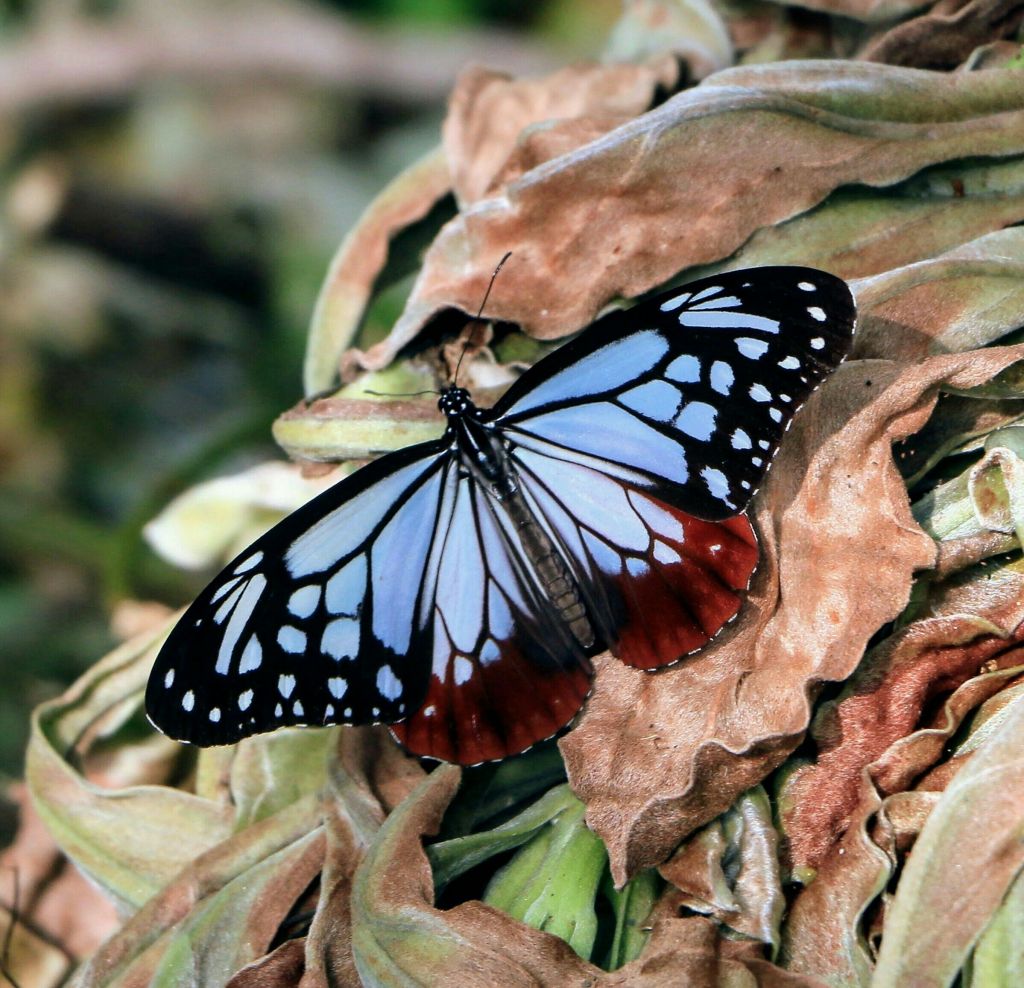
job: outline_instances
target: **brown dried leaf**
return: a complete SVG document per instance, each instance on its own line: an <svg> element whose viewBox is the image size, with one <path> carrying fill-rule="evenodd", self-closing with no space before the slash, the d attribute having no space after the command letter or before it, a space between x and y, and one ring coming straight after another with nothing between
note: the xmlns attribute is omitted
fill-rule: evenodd
<svg viewBox="0 0 1024 988"><path fill-rule="evenodd" d="M1018 697L1010 706L1004 719L950 783L931 813L902 872L895 896L887 911L885 929L872 984L881 988L911 984L952 984L971 947L999 905L1008 887L1024 864L1024 843L1020 839L1021 820L1024 810L1024 702ZM984 826L978 826L978 806L985 806Z"/></svg>
<svg viewBox="0 0 1024 988"><path fill-rule="evenodd" d="M23 785L12 786L10 794L19 807L19 825L14 841L0 856L0 878L3 884L5 902L18 907L17 923L25 925L54 945L58 945L64 968L72 961L83 959L117 928L118 918L112 903L73 866L59 850L33 806ZM40 945L32 953L41 963L51 954ZM4 935L10 917L6 912L0 919L0 936ZM16 952L9 963L16 972L26 959L19 960Z"/></svg>
<svg viewBox="0 0 1024 988"><path fill-rule="evenodd" d="M143 986L165 976L174 983L188 972L197 984L223 984L238 970L264 953L293 904L322 868L324 841L316 799L308 798L269 818L249 827L196 858L182 873L152 898L76 972L76 986Z"/></svg>
<svg viewBox="0 0 1024 988"><path fill-rule="evenodd" d="M329 778L324 807L324 822L327 841L324 865L320 881L319 904L305 943L305 969L300 988L325 988L339 984L359 984L352 950L351 905L354 872L388 813L401 803L423 779L424 773L416 760L404 755L384 728L366 728L340 732L336 757L329 765Z"/></svg>
<svg viewBox="0 0 1024 988"><path fill-rule="evenodd" d="M863 60L924 69L946 70L955 68L967 59L975 49L991 42L1015 36L1024 18L1024 2L1020 0L971 0L965 4L956 0L952 3L939 1L929 12L898 25L873 39L858 56Z"/></svg>
<svg viewBox="0 0 1024 988"><path fill-rule="evenodd" d="M694 911L708 914L740 933L777 948L781 920L784 907L778 856L778 837L772 821L772 810L763 788L758 786L742 796L724 816L708 825L692 837L659 869L662 875L682 892L681 904Z"/></svg>
<svg viewBox="0 0 1024 988"><path fill-rule="evenodd" d="M1024 110L1020 110L1021 75L1009 69L952 77L864 63L793 63L725 70L588 145L545 163L460 214L435 238L406 309L389 336L358 359L369 370L385 366L434 314L451 307L475 313L499 258L511 250L513 255L489 296L486 316L517 323L541 339L562 335L590 322L605 303L616 296L635 296L688 267L730 255L756 230L810 209L838 186L855 182L883 185L900 181L927 165L970 155L1006 155L1024 150Z"/></svg>
<svg viewBox="0 0 1024 988"><path fill-rule="evenodd" d="M1023 654L1012 645L1024 639L1024 575L1011 572L1012 592L997 604L919 621L871 651L838 699L821 707L811 730L819 751L816 762L791 775L785 786L785 829L794 868L817 868L838 836L845 830L860 797L860 775L867 766L881 794L902 790L940 756L943 745L964 715L987 696L959 696L956 709L947 712L945 730L914 734L927 703L936 696L949 693L976 675L984 663L1007 652Z"/></svg>
<svg viewBox="0 0 1024 988"><path fill-rule="evenodd" d="M227 983L225 988L292 988L300 983L304 968L305 946L304 939L300 938L286 941L273 951L241 969Z"/></svg>
<svg viewBox="0 0 1024 988"><path fill-rule="evenodd" d="M717 814L786 758L808 725L807 691L815 682L844 680L855 668L871 635L906 606L914 571L934 563L935 544L912 522L905 489L890 452L892 442L919 429L927 418L939 383L982 382L1024 354L1024 348L1009 347L933 358L917 364L857 360L841 367L798 416L758 501L756 516L762 544L762 564L740 621L733 632L691 660L654 677L601 658L594 690L581 724L560 742L572 787L588 807L588 823L606 840L616 882L663 860L687 833Z"/></svg>
<svg viewBox="0 0 1024 988"><path fill-rule="evenodd" d="M648 109L658 87L674 89L679 77L678 62L668 55L644 65L617 64L613 65L587 64L564 68L543 79L518 79L478 66L468 67L457 79L441 134L456 196L462 208L478 200L526 169L515 162L520 141L529 137L528 128L572 120L583 124L578 131L572 129L558 145L558 153L566 153ZM528 156L535 165L547 159L535 151ZM572 134L585 135L582 140L573 139Z"/></svg>

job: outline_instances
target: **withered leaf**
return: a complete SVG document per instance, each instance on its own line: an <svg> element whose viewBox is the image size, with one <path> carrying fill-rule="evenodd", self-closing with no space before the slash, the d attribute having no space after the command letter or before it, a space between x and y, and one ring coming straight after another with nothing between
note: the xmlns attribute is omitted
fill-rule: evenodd
<svg viewBox="0 0 1024 988"><path fill-rule="evenodd" d="M1024 844L1020 840L1020 822L1024 808L1024 702L1017 698L996 731L991 734L949 784L932 811L904 868L893 900L887 912L886 925L872 984L882 988L913 983L951 984L975 940L996 909L1024 862ZM985 806L984 826L978 826L978 806Z"/></svg>
<svg viewBox="0 0 1024 988"><path fill-rule="evenodd" d="M896 26L872 40L858 56L864 60L925 69L952 69L964 62L975 49L990 42L1014 36L1024 17L1024 4L1019 0L971 0L967 3L946 1L935 4L931 11Z"/></svg>
<svg viewBox="0 0 1024 988"><path fill-rule="evenodd" d="M1008 69L953 77L866 63L800 62L724 70L584 147L542 164L460 214L443 229L429 250L406 309L389 336L358 359L369 370L385 366L434 314L451 307L475 313L498 260L509 250L514 254L494 286L484 314L515 323L542 339L562 335L590 322L604 303L617 296L636 296L688 267L722 258L736 250L756 229L783 221L820 203L833 189L848 183L892 184L931 164L971 155L1006 155L1024 150L1020 74ZM738 156L737 146L752 150Z"/></svg>
<svg viewBox="0 0 1024 988"><path fill-rule="evenodd" d="M910 517L906 492L889 450L892 442L919 429L929 415L939 383L982 382L1024 354L1024 348L1010 347L935 357L917 364L857 360L841 367L797 417L759 499L756 514L763 560L736 630L695 657L654 677L601 658L593 693L581 724L560 742L573 790L588 804L588 822L606 841L616 882L663 860L686 834L715 815L784 760L806 728L810 716L806 692L814 681L843 680L855 669L872 634L906 605L914 570L933 564L936 547Z"/></svg>
<svg viewBox="0 0 1024 988"><path fill-rule="evenodd" d="M527 128L567 121L579 121L579 129L568 132L585 135L582 140L570 137L557 143L559 153L568 152L650 107L657 87L673 88L679 76L678 63L668 55L646 64L588 64L564 68L542 79L517 79L476 65L463 71L456 81L442 131L443 143L456 195L462 208L474 202L526 169L511 162ZM535 153L530 156L534 165L548 159Z"/></svg>

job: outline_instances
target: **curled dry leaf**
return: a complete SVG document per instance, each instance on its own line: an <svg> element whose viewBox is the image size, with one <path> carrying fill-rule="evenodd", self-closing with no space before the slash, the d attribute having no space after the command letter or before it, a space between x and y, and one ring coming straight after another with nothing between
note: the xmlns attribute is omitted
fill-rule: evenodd
<svg viewBox="0 0 1024 988"><path fill-rule="evenodd" d="M577 125L562 132L565 136L557 142L558 153L566 153L648 109L658 88L674 89L680 71L676 59L666 55L647 64L582 65L562 69L543 79L518 79L478 66L467 68L457 79L441 134L456 196L462 208L478 200L526 170L517 151L526 130L544 124L543 131L560 122L572 121ZM527 156L535 166L548 159L534 151Z"/></svg>
<svg viewBox="0 0 1024 988"><path fill-rule="evenodd" d="M787 780L784 791L786 832L792 864L797 869L818 867L839 835L846 829L860 798L861 773L868 768L878 791L884 795L907 788L912 780L938 758L947 740L966 712L987 697L970 695L957 698L962 710L946 710L944 728L919 736L914 733L930 700L950 692L976 675L984 663L1005 655L1011 665L1022 653L1018 646L1024 637L1024 574L1008 567L994 578L999 587L983 584L973 602L944 615L920 620L871 651L836 701L823 705L811 729L818 751L815 763L798 770ZM989 681L993 691L1003 684ZM978 683L975 688L985 690L986 683ZM929 758L921 747L931 748Z"/></svg>
<svg viewBox="0 0 1024 988"><path fill-rule="evenodd" d="M984 741L942 794L926 823L903 870L895 895L887 912L885 932L872 984L883 988L914 983L951 985L974 942L1024 864L1024 843L1020 839L1020 824L1024 808L1024 703L1019 697L1009 708L999 727ZM985 806L984 826L978 826L978 806Z"/></svg>
<svg viewBox="0 0 1024 988"><path fill-rule="evenodd" d="M193 860L177 877L152 898L76 972L75 988L111 985L145 985L163 983L225 984L233 974L265 953L292 905L320 872L325 848L316 799L308 798L275 816L245 829Z"/></svg>
<svg viewBox="0 0 1024 988"><path fill-rule="evenodd" d="M352 940L358 973L364 984L459 985L468 988L490 988L495 985L589 985L593 988L668 988L680 985L753 984L791 988L817 988L817 982L785 972L766 961L759 950L721 940L715 921L702 917L678 916L685 902L679 892L666 892L650 917L651 938L640 957L609 974L582 960L561 939L526 926L479 902L468 902L444 912L433 906L433 884L421 837L438 832L442 815L458 787L461 770L447 764L436 769L384 823L356 874L352 898L353 917Z"/></svg>
<svg viewBox="0 0 1024 988"><path fill-rule="evenodd" d="M656 676L645 675L614 660L602 660L583 722L560 743L573 789L588 806L588 822L606 840L616 882L663 860L685 835L725 809L740 794L784 760L806 728L810 714L806 692L818 681L843 681L856 666L872 633L899 613L908 600L913 572L934 563L935 545L912 521L904 485L891 456L891 443L919 429L929 415L939 384L980 383L1024 355L1024 347L1008 347L905 364L875 360L854 361L840 368L798 416L761 495L756 513L763 558L743 617L733 633L687 662Z"/></svg>
<svg viewBox="0 0 1024 988"><path fill-rule="evenodd" d="M1005 164L978 163L958 168L955 172L936 171L933 182L919 183L914 179L887 190L839 189L813 210L778 225L758 229L740 249L723 262L688 272L686 277L710 275L720 270L775 264L815 265L847 279L864 278L939 255L967 241L1024 221L1024 162ZM1013 180L1009 188L992 189L988 184L1001 171L1013 170Z"/></svg>
<svg viewBox="0 0 1024 988"><path fill-rule="evenodd" d="M1024 150L1024 111L1020 110L1021 76L1010 69L954 77L864 63L800 62L725 70L582 148L546 162L460 214L443 228L429 250L405 311L388 337L359 358L368 370L383 367L437 312L452 307L475 313L499 258L513 252L484 309L487 317L513 322L540 338L557 337L587 324L612 297L639 295L686 268L730 255L758 228L772 225L815 206L837 187L851 183L890 185L931 164L971 155L1009 155ZM752 151L737 156L737 145Z"/></svg>
<svg viewBox="0 0 1024 988"><path fill-rule="evenodd" d="M851 825L821 861L812 882L793 899L784 929L782 960L788 968L828 979L831 984L868 983L873 962L862 928L865 913L876 898L881 895L901 859L916 838L945 787L971 756L971 738L988 735L974 726L988 709L1001 724L1000 698L1020 693L1011 685L1019 679L1020 666L980 673L956 689L945 702L932 724L899 739L878 759L876 765L900 765L907 780L924 772L935 762L974 706L986 700L973 719L967 741L956 750L963 752L919 778L916 790L896 792L883 800L873 780L874 764L860 774L858 800L851 814ZM780 799L783 827L788 828L790 811L795 807L793 797L784 784ZM1005 656L1004 661L1020 661L1020 648Z"/></svg>
<svg viewBox="0 0 1024 988"><path fill-rule="evenodd" d="M759 785L741 796L729 811L694 835L659 869L662 875L683 893L681 904L694 911L709 914L733 930L777 948L784 903L778 857L778 837L772 819L772 810L765 792Z"/></svg>
<svg viewBox="0 0 1024 988"><path fill-rule="evenodd" d="M94 666L62 695L38 707L33 715L26 767L26 779L36 810L62 849L122 910L129 911L140 906L196 856L229 835L232 817L227 807L176 789L148 785L109 790L87 780L68 757L76 757L76 745L91 725L113 708L138 705L155 652L168 627L127 642Z"/></svg>
<svg viewBox="0 0 1024 988"><path fill-rule="evenodd" d="M860 313L854 347L854 356L907 360L919 359L937 353L968 350L993 343L1024 323L1024 231L1013 229L987 234L942 255L855 282L853 286ZM986 421L979 428L989 432L994 424Z"/></svg>
<svg viewBox="0 0 1024 988"><path fill-rule="evenodd" d="M946 70L955 68L966 60L975 49L991 42L1013 37L1024 19L1024 2L1020 0L970 0L964 4L961 0L940 0L929 12L894 27L872 40L858 56L863 60L924 69Z"/></svg>

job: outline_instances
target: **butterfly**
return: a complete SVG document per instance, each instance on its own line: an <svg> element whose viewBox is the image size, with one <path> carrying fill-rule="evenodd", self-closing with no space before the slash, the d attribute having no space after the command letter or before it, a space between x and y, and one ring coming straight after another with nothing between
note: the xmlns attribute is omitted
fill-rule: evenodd
<svg viewBox="0 0 1024 988"><path fill-rule="evenodd" d="M439 392L448 427L441 438L390 453L358 470L287 517L233 560L196 599L165 640L148 682L145 707L152 722L169 736L204 746L224 744L284 726L385 723L409 752L465 765L498 759L523 751L571 723L590 692L592 655L608 648L628 665L648 671L669 665L706 645L738 612L758 560L757 539L744 511L757 490L797 409L849 352L856 310L847 284L826 272L802 267L765 267L722 274L668 291L599 320L521 375L492 409L477 408L466 389L453 385Z"/></svg>

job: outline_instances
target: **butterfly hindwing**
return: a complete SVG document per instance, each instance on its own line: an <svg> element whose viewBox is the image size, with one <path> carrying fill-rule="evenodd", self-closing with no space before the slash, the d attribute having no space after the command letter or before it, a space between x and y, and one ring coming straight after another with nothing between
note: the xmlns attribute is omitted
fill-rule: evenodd
<svg viewBox="0 0 1024 988"><path fill-rule="evenodd" d="M723 521L704 521L656 498L652 494L593 468L521 448L513 454L525 496L571 564L586 601L588 613L599 628L603 641L624 663L649 670L670 664L706 645L738 612L759 556L751 524L743 514Z"/></svg>
<svg viewBox="0 0 1024 988"><path fill-rule="evenodd" d="M471 476L463 474L456 483L451 523L439 548L439 564L433 598L426 602L433 625L430 680L424 701L411 716L391 730L411 752L464 764L493 760L521 751L562 729L578 712L588 691L591 671L586 652L551 611L529 571L517 542L491 500Z"/></svg>
<svg viewBox="0 0 1024 988"><path fill-rule="evenodd" d="M146 708L155 725L172 737L202 745L230 743L248 735L288 725L388 722L400 719L421 702L429 674L419 655L429 644L430 627L417 620L419 597L433 595L428 563L435 531L447 528L442 493L451 458L439 442L406 449L376 461L307 503L246 549L203 591L174 628L159 655L147 688ZM395 579L396 572L409 574L407 579Z"/></svg>
<svg viewBox="0 0 1024 988"><path fill-rule="evenodd" d="M800 267L766 267L718 275L663 294L606 318L524 374L493 409L493 420L514 444L593 465L625 481L646 488L696 517L710 520L727 518L742 511L758 488L795 411L849 351L854 322L854 304L846 283L824 272Z"/></svg>

